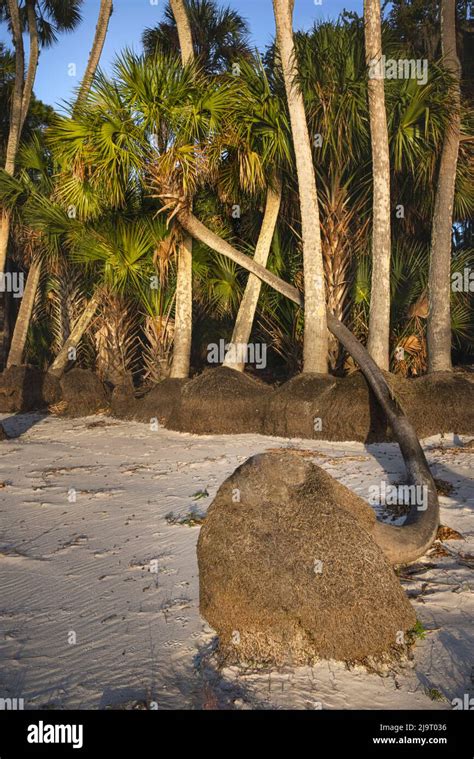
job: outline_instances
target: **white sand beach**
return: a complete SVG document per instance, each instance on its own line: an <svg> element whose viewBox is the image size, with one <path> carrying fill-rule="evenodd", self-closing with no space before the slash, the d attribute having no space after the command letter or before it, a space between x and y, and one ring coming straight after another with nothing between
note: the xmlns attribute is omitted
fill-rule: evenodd
<svg viewBox="0 0 474 759"><path fill-rule="evenodd" d="M427 635L416 643L413 662L383 676L334 662L321 662L314 667L256 672L217 668L213 655L214 634L199 614L196 551L199 525L185 517L202 517L224 479L250 455L283 445L314 451L314 462L367 500L369 487L384 478L395 484L403 480L403 463L396 444L326 443L246 435L197 437L104 417L73 420L30 414L1 419L11 439L0 443L0 698L23 698L26 709L52 708L267 709L452 709L451 699L474 695L474 604L473 593L474 515L473 448L461 446L470 439L447 435L423 441L435 477L453 486L450 493L440 496L442 523L459 532L464 539L437 543L402 582Z"/></svg>

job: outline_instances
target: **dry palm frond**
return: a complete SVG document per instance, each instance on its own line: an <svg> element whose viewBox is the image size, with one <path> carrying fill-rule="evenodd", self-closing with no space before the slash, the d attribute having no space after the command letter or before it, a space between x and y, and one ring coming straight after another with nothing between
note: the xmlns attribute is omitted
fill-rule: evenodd
<svg viewBox="0 0 474 759"><path fill-rule="evenodd" d="M137 370L139 359L139 339L140 319L136 308L123 297L109 292L104 298L99 315L95 322L93 334L96 351L96 367L98 375L104 380L109 381L115 385L123 384L129 380Z"/></svg>
<svg viewBox="0 0 474 759"><path fill-rule="evenodd" d="M143 379L146 384L155 384L169 376L171 364L172 351L174 336L174 321L170 319L169 312L167 315L147 316L145 321L144 330L144 335L145 339L142 342L142 356L144 368L144 375Z"/></svg>
<svg viewBox="0 0 474 759"><path fill-rule="evenodd" d="M412 376L418 376L426 371L427 365L427 349L426 340L421 322L417 317L409 324L408 334L401 337L396 341L396 348L394 353L393 370L395 374L399 374L405 377Z"/></svg>
<svg viewBox="0 0 474 759"><path fill-rule="evenodd" d="M54 272L50 277L47 287L46 310L48 314L52 337L51 348L53 355L57 355L69 336L75 323L82 313L87 302L87 296L84 292L83 287L84 281L83 272L66 261L62 260L57 265ZM86 334L79 344L76 365L92 366L94 359L93 347Z"/></svg>

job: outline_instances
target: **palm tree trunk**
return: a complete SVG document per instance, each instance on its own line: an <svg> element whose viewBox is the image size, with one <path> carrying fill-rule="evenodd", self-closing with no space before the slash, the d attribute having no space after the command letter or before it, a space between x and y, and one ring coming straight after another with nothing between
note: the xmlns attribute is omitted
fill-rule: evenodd
<svg viewBox="0 0 474 759"><path fill-rule="evenodd" d="M192 253L193 239L189 236L185 236L180 245L178 253L178 265L176 287L175 323L172 365L170 374L171 378L185 378L189 377L192 341L192 319L193 303L192 280ZM183 0L170 0L170 5L176 22L181 51L183 66L194 60L194 52L192 34L186 9Z"/></svg>
<svg viewBox="0 0 474 759"><path fill-rule="evenodd" d="M112 0L101 0L101 4L92 48L90 52L86 69L77 98L76 105L86 97L89 91L100 60L106 37L110 18L113 10L113 4Z"/></svg>
<svg viewBox="0 0 474 759"><path fill-rule="evenodd" d="M278 46L281 59L286 91L296 160L302 228L304 279L306 309L305 314L303 371L326 373L328 357L328 337L326 315L325 287L318 200L312 153L302 92L296 83L297 71L292 23L294 0L273 0Z"/></svg>
<svg viewBox="0 0 474 759"><path fill-rule="evenodd" d="M20 365L28 331L30 319L39 280L41 265L34 262L31 267L25 292L19 310L7 361L7 367L14 365ZM39 57L39 41L34 0L27 0L26 9L29 31L30 47L28 68L22 94L20 123L17 136L13 139L17 140L17 150L20 142L21 135L30 105ZM3 260L3 267L5 267L10 227L10 216L2 218L1 231L1 245ZM2 353L7 350L7 339L8 329L3 329L1 334L2 344ZM10 157L10 173L14 173L16 153ZM7 301L4 295L4 308L7 309Z"/></svg>
<svg viewBox="0 0 474 759"><path fill-rule="evenodd" d="M364 347L346 327L328 311L327 316L328 327L358 364L386 416L400 448L406 466L408 483L426 489L427 495L427 508L423 511L414 506L402 527L394 527L377 522L372 536L390 561L395 565L412 562L424 554L432 544L436 536L439 523L439 505L436 488L422 448L412 426L394 397L385 375ZM182 210L178 215L181 225L198 240L235 262L298 305L304 307L303 297L299 291L232 246L210 230L188 211Z"/></svg>
<svg viewBox="0 0 474 759"><path fill-rule="evenodd" d="M390 317L390 269L391 247L390 194L390 164L387 119L385 103L384 74L381 70L374 73L374 67L381 62L382 50L382 40L380 0L364 0L365 38L367 64L369 68L368 94L372 152L373 184L372 275L368 346L369 353L381 368L388 370L389 365Z"/></svg>
<svg viewBox="0 0 474 759"><path fill-rule="evenodd" d="M183 64L184 65L191 62L194 58L194 51L192 33L185 5L183 0L170 0L171 9L176 22Z"/></svg>
<svg viewBox="0 0 474 759"><path fill-rule="evenodd" d="M176 288L175 315L173 353L170 375L173 378L185 378L189 377L192 339L192 248L193 242L192 237L186 235L180 243L178 254L178 262Z"/></svg>
<svg viewBox="0 0 474 759"><path fill-rule="evenodd" d="M459 153L461 120L460 111L461 98L460 91L461 68L457 54L456 37L456 0L441 0L441 25L442 47L445 67L454 78L450 89L451 99L451 115L444 141L440 165L433 220L429 280L429 310L427 332L429 372L452 371L451 350L451 311L450 307L451 289L450 269L451 261L453 213L456 176Z"/></svg>
<svg viewBox="0 0 474 759"><path fill-rule="evenodd" d="M86 307L74 326L69 336L58 354L48 370L50 374L61 377L65 370L70 360L69 354L71 349L76 349L85 332L90 324L99 306L101 298L100 293L96 292L89 301Z"/></svg>
<svg viewBox="0 0 474 759"><path fill-rule="evenodd" d="M274 187L268 187L265 212L253 260L266 268L281 204L281 181L277 179ZM262 283L258 277L250 274L247 283L245 291L240 305L233 332L231 346L237 345L248 344L251 334ZM245 370L245 362L233 362L228 356L232 356L233 351L230 351L224 361L224 365L241 372Z"/></svg>
<svg viewBox="0 0 474 759"><path fill-rule="evenodd" d="M28 68L23 90L22 105L21 129L22 131L29 108L35 80L39 57L39 40L35 8L35 0L27 0L26 9L28 23L30 46Z"/></svg>
<svg viewBox="0 0 474 759"><path fill-rule="evenodd" d="M13 40L15 48L15 77L12 101L10 125L6 151L5 170L9 175L14 175L16 157L20 140L22 123L22 106L24 75L24 51L19 12L17 0L8 0L8 6L13 34ZM3 208L0 223L0 273L5 272L9 235L11 213Z"/></svg>
<svg viewBox="0 0 474 759"><path fill-rule="evenodd" d="M22 363L24 351L32 313L40 280L42 264L41 259L36 259L31 265L16 321L9 353L7 363L7 369L11 366L20 366Z"/></svg>

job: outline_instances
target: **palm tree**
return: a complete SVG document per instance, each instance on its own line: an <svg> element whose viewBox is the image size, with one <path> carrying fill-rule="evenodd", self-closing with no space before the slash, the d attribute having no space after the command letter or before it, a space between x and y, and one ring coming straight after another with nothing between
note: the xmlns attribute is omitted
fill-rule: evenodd
<svg viewBox="0 0 474 759"><path fill-rule="evenodd" d="M450 302L451 282L450 278L454 204L456 177L460 143L461 125L461 97L460 86L461 70L457 53L456 30L456 0L441 0L441 36L444 65L453 78L450 89L451 101L451 117L446 131L439 170L438 184L433 218L429 282L428 287L429 294L428 337L429 372L452 371L451 352L451 325Z"/></svg>
<svg viewBox="0 0 474 759"><path fill-rule="evenodd" d="M176 286L175 319L173 355L171 374L171 378L185 378L189 377L191 356L193 305L192 282L192 254L193 242L191 236L185 236L181 242L178 253L178 264ZM171 9L176 23L183 67L194 60L193 38L187 12L183 0L170 0Z"/></svg>
<svg viewBox="0 0 474 759"><path fill-rule="evenodd" d="M16 62L15 83L11 108L11 123L6 152L5 171L13 175L23 127L27 114L32 95L39 55L40 47L51 45L56 38L55 31L72 31L81 20L79 10L83 0L25 0L25 14L30 40L30 52L26 78L24 73L25 59L23 40L22 11L20 0L2 0L0 7L0 20L8 20L12 33L15 48ZM6 263L10 224L10 214L4 211L0 223L0 272L4 272Z"/></svg>
<svg viewBox="0 0 474 759"><path fill-rule="evenodd" d="M29 272L23 299L17 317L7 362L7 367L21 364L37 290L40 281L42 264L41 256L36 256L32 262L32 266ZM99 63L107 31L109 19L112 11L112 0L102 0L95 37L82 83L76 101L76 107L87 97L96 71ZM22 112L23 124L26 117L31 97L38 56L38 31L35 14L34 2L28 0L27 10L30 33L30 61L23 99ZM56 1L56 23L61 22L61 29L72 28L71 24L73 19L70 15L72 9L68 7L66 18L60 15L65 12ZM43 171L43 179L47 176L40 158L35 168L40 167ZM42 38L48 41L48 33L42 26ZM39 152L37 148L35 159L38 159ZM80 18L77 13L76 24ZM51 184L48 189L53 189Z"/></svg>
<svg viewBox="0 0 474 759"><path fill-rule="evenodd" d="M369 67L369 79L368 86L373 175L372 268L372 278L368 349L372 357L381 368L388 370L389 366L390 306L391 213L390 192L390 166L389 143L385 102L384 72L380 70L382 62L382 33L380 0L364 0L364 9L366 52L367 63Z"/></svg>
<svg viewBox="0 0 474 759"><path fill-rule="evenodd" d="M285 105L272 89L264 68L259 62L253 66L246 62L242 62L235 95L229 105L231 123L223 127L224 139L234 132L237 150L235 170L238 175L232 194L240 199L245 192L257 197L261 194L255 189L261 174L266 187L265 207L254 255L254 260L266 267L268 261L282 202L282 170L289 165L291 155L289 126ZM250 274L236 319L229 349L223 364L242 372L246 365L240 360L236 360L235 346L248 344L251 334L261 290L261 280ZM232 156L232 145L224 148L228 154ZM229 170L226 165L225 170L228 175Z"/></svg>
<svg viewBox="0 0 474 759"><path fill-rule="evenodd" d="M158 51L168 52L176 42L176 35L180 45L182 60L184 67L196 58L207 73L217 73L226 61L230 64L230 58L237 54L241 55L247 52L245 37L247 30L245 23L236 12L229 9L219 11L215 3L208 0L193 0L187 3L182 0L170 0L165 13L166 20L153 30L147 30L144 35L145 52L149 55ZM192 340L193 299L192 286L192 237L184 235L179 248L176 293L173 358L170 377L177 378L189 377ZM193 34L190 28L194 29L195 43L193 46Z"/></svg>
<svg viewBox="0 0 474 759"><path fill-rule="evenodd" d="M313 164L313 159L302 93L296 81L298 73L295 56L292 23L294 0L273 0L278 44L286 90L296 162L299 190L299 198L301 213L303 253L305 285L305 318L303 371L327 373L328 340L326 312L326 302L318 199Z"/></svg>
<svg viewBox="0 0 474 759"><path fill-rule="evenodd" d="M250 55L249 47L247 42L248 28L247 23L238 12L228 7L219 8L214 0L188 0L180 4L186 13L192 32L194 51L200 65L207 74L214 75L231 69L233 64ZM145 54L152 58L157 51L165 53L174 53L182 41L175 13L176 4L168 3L165 9L164 20L157 26L144 31L143 40ZM181 31L184 26L181 21Z"/></svg>

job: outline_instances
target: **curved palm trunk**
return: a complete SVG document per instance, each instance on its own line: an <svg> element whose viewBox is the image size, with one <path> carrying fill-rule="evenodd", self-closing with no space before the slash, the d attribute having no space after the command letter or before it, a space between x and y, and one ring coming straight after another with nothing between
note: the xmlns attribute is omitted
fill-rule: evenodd
<svg viewBox="0 0 474 759"><path fill-rule="evenodd" d="M170 376L174 378L185 378L189 377L192 342L192 308L193 304L192 283L192 237L186 235L179 246L176 288L175 323L173 354ZM183 66L192 61L194 57L194 52L192 34L186 9L183 0L170 0L170 5L176 22L181 51Z"/></svg>
<svg viewBox="0 0 474 759"><path fill-rule="evenodd" d="M49 373L58 377L62 376L70 360L70 349L77 349L79 343L90 324L99 306L101 298L100 293L96 292L89 301L86 307L74 326L68 338L48 370Z"/></svg>
<svg viewBox="0 0 474 759"><path fill-rule="evenodd" d="M239 355L238 351L234 352L231 346L245 345L249 342L261 289L262 281L250 273L236 320L233 332L230 349L224 361L224 365L241 372L245 370L245 362L232 362L232 355ZM274 188L268 187L265 212L253 260L266 268L281 204L281 181L276 179Z"/></svg>
<svg viewBox="0 0 474 759"><path fill-rule="evenodd" d="M372 535L393 565L412 562L425 553L435 539L439 523L439 506L436 488L423 451L412 425L392 396L392 392L383 372L362 345L346 327L328 311L327 323L330 330L359 365L367 381L385 414L401 450L406 467L409 484L425 488L427 495L427 508L423 512L414 505L403 527L394 527L377 522ZM178 213L180 224L195 238L240 265L298 305L304 307L303 297L299 291L229 244L210 230L188 211L184 209Z"/></svg>
<svg viewBox="0 0 474 759"><path fill-rule="evenodd" d="M328 356L328 337L326 315L325 287L318 200L312 153L302 93L296 83L297 72L292 24L294 0L273 0L278 46L282 64L296 160L302 228L305 299L304 356L303 371L326 373Z"/></svg>
<svg viewBox="0 0 474 759"><path fill-rule="evenodd" d="M437 191L435 203L432 231L429 284L429 309L427 333L429 372L452 371L451 350L451 311L450 307L451 289L450 267L451 262L453 212L457 166L459 154L461 120L460 111L461 98L460 91L461 68L457 54L456 37L456 0L441 0L441 23L442 45L445 66L453 78L450 90L452 107L450 120L444 141L440 165Z"/></svg>
<svg viewBox="0 0 474 759"><path fill-rule="evenodd" d="M22 364L23 356L32 313L40 280L42 264L40 259L36 259L31 265L16 321L12 340L7 362L7 369L11 366L18 366Z"/></svg>
<svg viewBox="0 0 474 759"><path fill-rule="evenodd" d="M93 78L97 69L103 49L107 33L109 21L113 10L113 4L112 0L101 0L101 4L92 48L90 52L86 69L77 98L76 104L86 97L92 84Z"/></svg>
<svg viewBox="0 0 474 759"><path fill-rule="evenodd" d="M368 90L373 172L373 221L372 244L372 278L368 346L369 353L381 368L388 370L389 366L390 315L390 269L391 247L390 194L390 167L389 146L384 85L384 72L377 68L381 67L382 45L381 18L380 0L364 0L365 39L367 63L369 67Z"/></svg>

